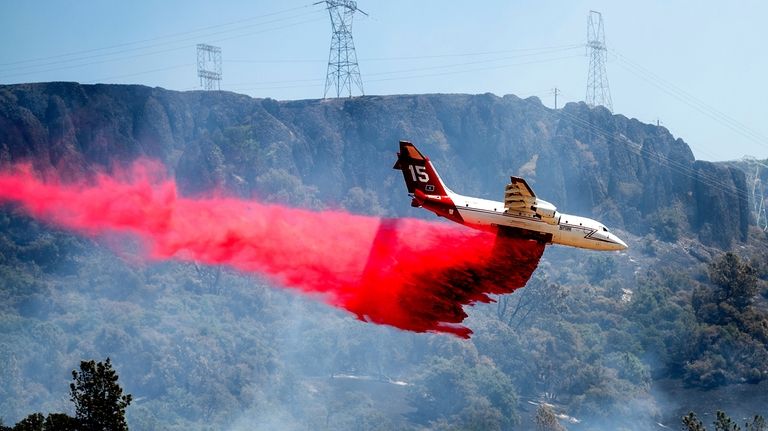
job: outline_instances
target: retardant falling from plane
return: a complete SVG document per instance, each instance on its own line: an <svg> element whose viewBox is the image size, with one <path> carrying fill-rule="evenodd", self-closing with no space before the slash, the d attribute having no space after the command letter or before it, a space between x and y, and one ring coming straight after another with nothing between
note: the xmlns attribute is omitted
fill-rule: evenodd
<svg viewBox="0 0 768 431"><path fill-rule="evenodd" d="M466 316L463 305L489 301L489 294L509 293L525 284L538 264L544 245L535 241L500 237L459 227L413 219L384 219L335 211L313 211L232 198L211 198L195 199L179 196L175 182L167 177L159 164L144 161L116 174L99 174L87 180L64 182L56 172L37 173L28 165L17 165L0 171L0 202L16 203L27 214L57 226L91 236L113 233L127 233L141 239L149 259L173 259L227 265L240 271L257 273L277 284L318 296L328 303L354 313L359 319L417 332L434 331L469 337L471 331L460 324Z"/></svg>

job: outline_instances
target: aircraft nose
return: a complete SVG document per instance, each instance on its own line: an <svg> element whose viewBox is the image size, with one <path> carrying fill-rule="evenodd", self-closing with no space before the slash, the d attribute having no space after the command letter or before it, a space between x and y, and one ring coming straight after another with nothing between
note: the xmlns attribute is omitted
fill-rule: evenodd
<svg viewBox="0 0 768 431"><path fill-rule="evenodd" d="M615 245L614 251L615 250L624 250L628 248L627 244L615 235L611 234L610 238Z"/></svg>

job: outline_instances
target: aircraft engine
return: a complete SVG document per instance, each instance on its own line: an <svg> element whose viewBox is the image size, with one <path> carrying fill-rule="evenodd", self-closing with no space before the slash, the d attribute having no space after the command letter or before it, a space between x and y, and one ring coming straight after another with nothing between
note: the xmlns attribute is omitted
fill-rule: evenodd
<svg viewBox="0 0 768 431"><path fill-rule="evenodd" d="M546 201L541 200L537 199L535 204L532 208L537 214L543 217L548 218L554 218L556 214L556 207L552 204Z"/></svg>

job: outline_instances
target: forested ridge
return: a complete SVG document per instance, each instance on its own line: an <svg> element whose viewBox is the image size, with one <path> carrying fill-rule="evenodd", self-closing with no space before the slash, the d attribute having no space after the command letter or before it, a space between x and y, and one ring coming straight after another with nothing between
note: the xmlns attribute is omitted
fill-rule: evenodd
<svg viewBox="0 0 768 431"><path fill-rule="evenodd" d="M506 176L517 173L529 177L538 194L568 212L584 212L617 227L630 244L628 252L608 254L550 246L528 286L491 304L473 306L467 324L476 332L469 341L443 335L409 333L358 321L352 316L227 268L147 260L138 245L123 237L83 238L29 218L7 203L0 214L0 416L7 426L35 411L70 413L66 379L81 360L110 357L132 402L126 412L129 429L499 429L530 429L539 404L549 403L567 429L656 429L658 421L677 429L682 413L728 408L733 415L765 414L768 373L768 238L751 223L740 169L694 160L686 144L664 129L573 103L558 112L544 108L538 100L486 95L438 95L369 97L346 100L277 102L224 93L180 93L134 86L90 86L56 83L0 87L0 161L32 160L37 166L86 171L145 156L163 161L188 196L214 191L315 209L344 208L361 214L424 217L428 215L411 208L398 172L391 170L398 139L410 139L431 157L447 183L461 193L499 199ZM735 394L732 406L720 406L723 394ZM651 154L661 154L675 164L659 163Z"/></svg>

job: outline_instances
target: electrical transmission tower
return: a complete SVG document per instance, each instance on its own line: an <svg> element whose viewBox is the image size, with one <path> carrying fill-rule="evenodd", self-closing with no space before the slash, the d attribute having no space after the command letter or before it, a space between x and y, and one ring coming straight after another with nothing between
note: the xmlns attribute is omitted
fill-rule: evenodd
<svg viewBox="0 0 768 431"><path fill-rule="evenodd" d="M586 97L586 103L590 106L596 106L601 105L612 111L613 110L606 68L607 54L602 16L600 12L592 11L591 9L588 19L587 55L590 57Z"/></svg>
<svg viewBox="0 0 768 431"><path fill-rule="evenodd" d="M768 233L768 215L766 206L768 203L768 189L765 189L761 181L761 177L760 173L761 167L768 170L768 165L762 163L755 158L751 157L744 157L744 159L749 165L753 165L755 169L754 174L747 172L747 182L752 185L750 199L753 205L753 213L757 226L764 231Z"/></svg>
<svg viewBox="0 0 768 431"><path fill-rule="evenodd" d="M221 48L205 44L197 44L197 74L200 79L200 84L203 89L208 90L220 90L220 85L222 78L222 61Z"/></svg>
<svg viewBox="0 0 768 431"><path fill-rule="evenodd" d="M359 12L367 16L367 14L358 8L356 2L352 0L323 0L313 4L325 3L330 16L332 27L332 35L324 94L322 98L326 98L331 87L336 87L336 97L346 96L352 97L353 85L358 88L361 95L364 94L362 81L359 70L352 34L352 26L354 13Z"/></svg>

